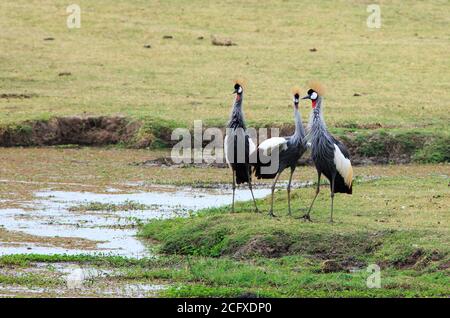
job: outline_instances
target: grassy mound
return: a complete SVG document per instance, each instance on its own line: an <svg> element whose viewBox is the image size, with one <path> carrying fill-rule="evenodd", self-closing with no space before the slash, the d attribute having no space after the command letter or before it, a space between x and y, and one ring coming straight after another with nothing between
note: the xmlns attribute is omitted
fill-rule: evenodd
<svg viewBox="0 0 450 318"><path fill-rule="evenodd" d="M142 228L140 235L159 242L159 250L162 254L183 256L187 261L190 273L194 278L167 292L172 296L209 296L228 286L223 295L231 293L236 296L255 293L260 296L270 295L287 296L333 296L340 297L363 296L439 296L450 295L448 272L450 257L448 245L449 233L444 224L448 224L449 216L444 211L449 203L442 195L447 189L447 182L438 176L417 179L394 177L358 183L353 197L336 196L335 224L328 224L329 203L328 192L320 195L313 213L314 223L308 223L286 216L285 193L276 193L275 211L280 217L272 219L263 214L252 213L252 203L240 203L238 213L230 214L228 207L206 210L188 218L152 221ZM370 273L366 270L371 263L381 267L382 288L377 290L366 287L366 280ZM294 192L294 203L312 193L313 189L299 189ZM263 210L267 210L269 201L265 199L258 201ZM429 189L421 194L413 191L417 186ZM385 206L376 205L372 202L385 202ZM397 205L401 202L409 202L409 206Z"/></svg>

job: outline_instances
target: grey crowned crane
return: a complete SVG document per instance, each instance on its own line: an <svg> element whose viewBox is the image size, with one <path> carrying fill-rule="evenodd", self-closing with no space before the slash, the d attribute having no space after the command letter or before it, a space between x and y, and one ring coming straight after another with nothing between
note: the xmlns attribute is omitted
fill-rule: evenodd
<svg viewBox="0 0 450 318"><path fill-rule="evenodd" d="M274 217L273 208L274 192L276 184L280 175L286 168L290 167L290 175L287 187L288 203L288 215L291 215L291 211L290 196L292 176L296 168L297 163L300 158L306 151L305 137L305 133L298 107L299 103L299 91L295 90L293 99L294 111L295 131L292 136L284 137L272 137L262 142L258 147L258 151L265 153L277 151L278 155L278 167L274 173L263 174L262 168L271 164L270 162L265 164L258 163L255 168L255 176L259 179L274 179L271 189L271 205L269 213L270 216Z"/></svg>
<svg viewBox="0 0 450 318"><path fill-rule="evenodd" d="M311 150L311 156L318 174L318 178L316 192L313 200L308 211L303 217L307 220L311 221L310 217L310 213L314 203L320 190L320 181L322 173L330 181L331 199L331 207L330 222L333 222L333 206L335 193L341 193L352 194L352 186L353 170L351 165L349 152L345 146L328 132L323 116L322 103L323 88L317 83L310 86L314 87L308 90L307 95L302 99L310 99L312 103L312 109L307 131L307 139L310 144Z"/></svg>
<svg viewBox="0 0 450 318"><path fill-rule="evenodd" d="M234 86L234 94L236 94L235 100L227 127L224 142L224 147L225 159L233 173L233 181L232 188L233 192L232 205L232 212L234 212L236 184L248 183L253 200L256 212L259 212L252 189L250 155L256 151L256 147L254 143L247 133L242 107L243 97L243 87L240 82L236 82Z"/></svg>

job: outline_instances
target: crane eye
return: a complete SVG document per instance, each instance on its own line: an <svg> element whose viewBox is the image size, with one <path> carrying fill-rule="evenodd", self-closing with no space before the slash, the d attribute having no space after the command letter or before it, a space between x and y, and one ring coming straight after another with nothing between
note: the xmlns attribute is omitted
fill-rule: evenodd
<svg viewBox="0 0 450 318"><path fill-rule="evenodd" d="M310 96L311 99L314 100L318 97L318 94L315 92L313 92Z"/></svg>

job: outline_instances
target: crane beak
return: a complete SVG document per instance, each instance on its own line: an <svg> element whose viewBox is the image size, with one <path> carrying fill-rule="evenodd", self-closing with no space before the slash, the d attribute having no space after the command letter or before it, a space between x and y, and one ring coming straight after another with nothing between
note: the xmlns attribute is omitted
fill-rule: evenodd
<svg viewBox="0 0 450 318"><path fill-rule="evenodd" d="M236 88L232 93L232 94L236 94L237 92Z"/></svg>
<svg viewBox="0 0 450 318"><path fill-rule="evenodd" d="M310 97L311 96L307 95L303 97L301 98L303 99L310 99Z"/></svg>

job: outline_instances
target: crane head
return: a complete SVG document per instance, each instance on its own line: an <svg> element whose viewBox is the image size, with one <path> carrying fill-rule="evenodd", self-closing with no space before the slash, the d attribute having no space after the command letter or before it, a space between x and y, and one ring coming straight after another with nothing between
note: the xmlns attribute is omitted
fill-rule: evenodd
<svg viewBox="0 0 450 318"><path fill-rule="evenodd" d="M300 97L301 96L297 93L295 93L293 99L294 105L297 106L298 106Z"/></svg>
<svg viewBox="0 0 450 318"><path fill-rule="evenodd" d="M244 87L246 87L245 81L242 79L237 79L235 80L234 81L234 90L233 94L242 95Z"/></svg>
<svg viewBox="0 0 450 318"><path fill-rule="evenodd" d="M312 81L308 83L310 88L307 93L307 96L303 97L303 99L310 99L312 102L312 108L315 108L317 104L318 99L325 95L325 89L323 85L316 81Z"/></svg>
<svg viewBox="0 0 450 318"><path fill-rule="evenodd" d="M237 82L234 86L234 90L233 94L237 94L240 95L243 93L243 87L238 83Z"/></svg>
<svg viewBox="0 0 450 318"><path fill-rule="evenodd" d="M300 88L299 88L296 86L292 88L293 100L295 106L298 107L300 96Z"/></svg>
<svg viewBox="0 0 450 318"><path fill-rule="evenodd" d="M305 96L301 99L310 99L312 102L312 108L314 108L316 107L316 103L319 96L319 95L315 90L311 89L309 89L306 96Z"/></svg>

